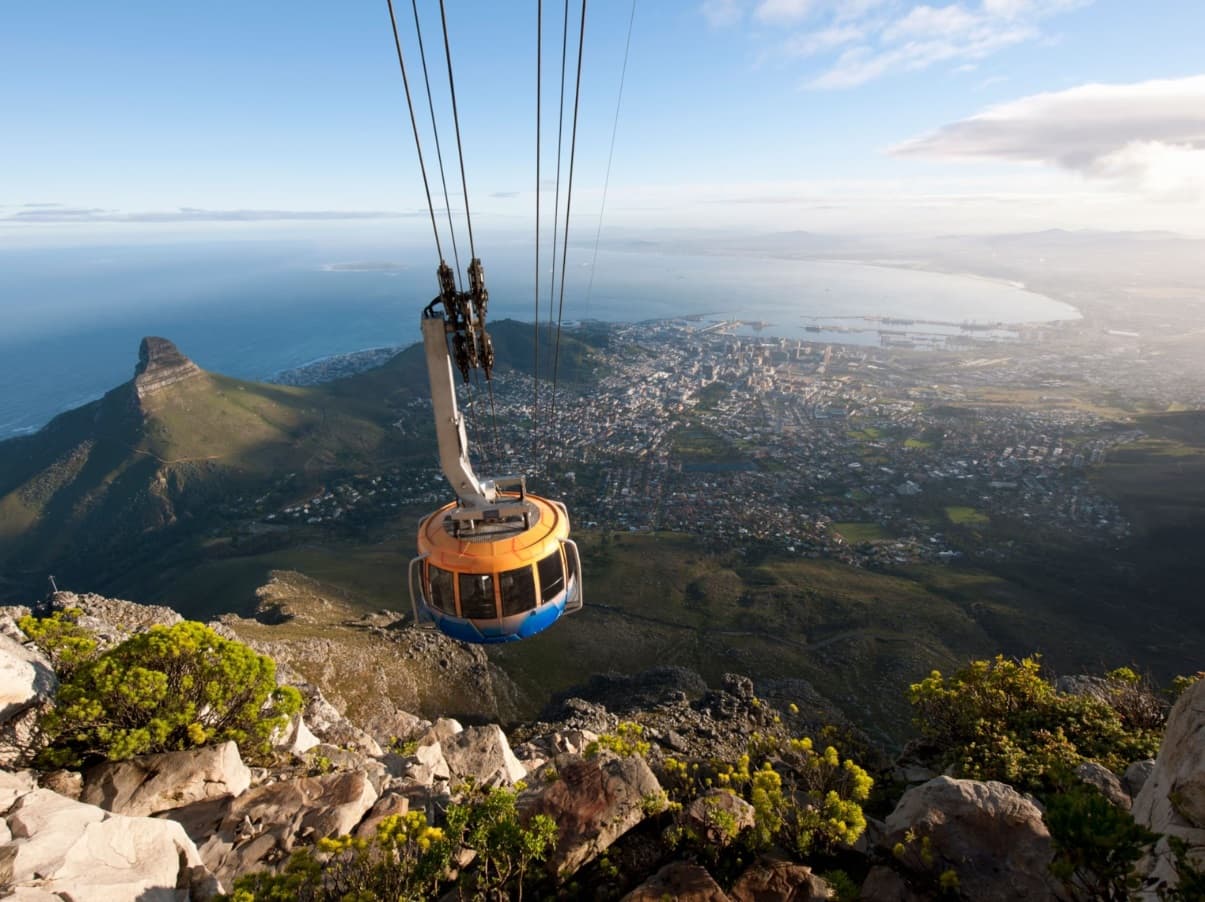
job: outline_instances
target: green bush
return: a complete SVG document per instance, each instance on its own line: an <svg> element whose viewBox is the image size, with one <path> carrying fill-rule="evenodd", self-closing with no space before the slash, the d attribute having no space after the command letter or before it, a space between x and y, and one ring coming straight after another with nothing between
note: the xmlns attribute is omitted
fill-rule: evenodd
<svg viewBox="0 0 1205 902"><path fill-rule="evenodd" d="M1160 722L1137 699L1139 688L1122 671L1105 678L1101 698L1060 693L1042 675L1038 656L1015 661L999 656L992 660L976 660L947 679L938 671L911 687L909 696L922 737L937 749L941 767L952 766L959 776L985 780L998 780L1029 789L1048 788L1052 774L1072 770L1084 760L1094 760L1120 773L1130 761L1155 755L1161 738Z"/></svg>
<svg viewBox="0 0 1205 902"><path fill-rule="evenodd" d="M672 810L680 810L701 792L712 787L726 788L753 805L755 824L747 843L757 849L777 845L801 855L828 851L855 842L867 826L861 805L867 800L874 781L865 770L849 758L843 759L832 745L818 750L810 738L787 738L754 734L748 745L748 751L735 762L686 763L670 757L663 762L663 784L668 788Z"/></svg>
<svg viewBox="0 0 1205 902"><path fill-rule="evenodd" d="M518 816L515 791L499 788L485 790L468 785L464 799L447 807L445 828L429 826L422 812L384 818L371 841L346 836L321 840L315 848L296 851L281 873L256 873L237 878L230 902L373 902L377 900L419 900L439 897L441 885L458 884L461 898L499 900L522 897L524 881L535 862L543 860L556 842L556 827L551 818L537 814L525 826ZM472 867L456 875L452 870L453 858L462 848L475 852Z"/></svg>
<svg viewBox="0 0 1205 902"><path fill-rule="evenodd" d="M171 627L156 626L80 664L60 684L55 707L41 722L50 744L39 757L40 765L52 767L76 766L100 760L120 760L139 754L187 749L233 739L244 756L253 759L268 755L271 736L302 703L296 688L275 686L275 662L242 644L225 639L201 623L184 622Z"/></svg>
<svg viewBox="0 0 1205 902"><path fill-rule="evenodd" d="M77 608L70 608L40 619L29 615L20 618L17 625L49 659L61 681L68 679L82 666L96 656L99 645L92 633L79 625L78 620L83 612Z"/></svg>
<svg viewBox="0 0 1205 902"><path fill-rule="evenodd" d="M1096 789L1081 783L1077 783L1049 797L1044 817L1051 834L1055 850L1050 870L1080 897L1103 900L1127 900L1140 884L1140 879L1134 872L1134 866L1158 836L1134 821L1130 814L1113 804Z"/></svg>

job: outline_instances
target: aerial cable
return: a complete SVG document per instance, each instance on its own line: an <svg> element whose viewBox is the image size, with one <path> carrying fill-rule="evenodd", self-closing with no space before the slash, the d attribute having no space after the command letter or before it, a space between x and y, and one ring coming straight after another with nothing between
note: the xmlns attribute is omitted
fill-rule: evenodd
<svg viewBox="0 0 1205 902"><path fill-rule="evenodd" d="M419 161L437 249L437 253L442 263L443 257L427 175L420 140L416 117L411 97L408 81L392 0L387 0L397 55L402 76Z"/></svg>
<svg viewBox="0 0 1205 902"><path fill-rule="evenodd" d="M637 1L632 2L618 92L607 164L589 277L584 306L584 314L588 319L596 269L597 259L612 167L619 118L622 101Z"/></svg>
<svg viewBox="0 0 1205 902"><path fill-rule="evenodd" d="M550 419L554 428L556 419L556 398L559 357L564 302L565 274L575 159L576 141L584 44L584 37L587 0L582 1L577 67L570 153L565 222L563 232L562 267L560 283L560 293L554 354L551 412Z"/></svg>
<svg viewBox="0 0 1205 902"><path fill-rule="evenodd" d="M426 60L416 0L411 0L419 49L432 127L445 203L445 210L448 219L450 236L454 255L455 270L458 287L462 287L462 277L449 197L441 148Z"/></svg>
<svg viewBox="0 0 1205 902"><path fill-rule="evenodd" d="M462 143L459 125L458 112L448 31L446 17L445 0L440 0L440 9L446 58L456 137L465 206L467 231L469 237L471 258L476 259L475 247L470 213Z"/></svg>
<svg viewBox="0 0 1205 902"><path fill-rule="evenodd" d="M554 201L554 224L551 241L552 245L552 263L551 268L548 323L549 340L552 336L553 309L556 287L557 251L557 238L559 227L560 196L564 114L564 93L567 57L568 23L569 0L565 0L564 8L561 73L557 146L557 162Z"/></svg>
<svg viewBox="0 0 1205 902"><path fill-rule="evenodd" d="M533 382L532 429L536 458L539 452L538 414L539 404L539 345L540 275L541 150L542 40L542 0L537 0L537 60L536 83L536 129L535 220L534 314L533 329Z"/></svg>

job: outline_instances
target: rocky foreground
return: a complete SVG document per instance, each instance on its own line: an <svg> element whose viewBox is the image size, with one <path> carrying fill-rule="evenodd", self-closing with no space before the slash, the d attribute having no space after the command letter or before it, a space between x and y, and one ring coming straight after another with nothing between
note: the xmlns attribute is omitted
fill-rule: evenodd
<svg viewBox="0 0 1205 902"><path fill-rule="evenodd" d="M754 807L717 785L668 813L665 790L680 761L737 759L751 735L776 731L794 712L775 709L757 696L749 679L730 675L720 689L708 689L680 673L596 681L590 699L568 698L548 710L542 720L506 732L496 724L464 725L450 718L425 719L396 710L363 730L327 701L319 687L302 685L306 706L274 738L273 766L247 766L234 742L98 764L81 771L29 769L38 741L38 715L53 703L59 676L15 623L25 609L0 608L0 892L27 901L208 900L230 891L240 875L283 869L291 854L329 836L371 837L385 818L419 810L435 825L467 785L513 788L522 820L547 815L557 826L555 840L528 897L727 900L860 898L872 902L902 902L944 896L978 900L1062 900L1087 897L1051 875L1055 849L1038 802L1003 783L956 779L900 762L882 770L902 793L884 820L869 818L854 840L827 857L860 879L834 883L782 851L749 856L738 873L712 873L721 858L699 853L700 845L666 843L669 824L724 847L755 827ZM1154 900L1177 880L1169 836L1184 839L1198 854L1205 849L1205 687L1205 680L1185 691L1172 711L1160 755L1115 775L1098 765L1082 767L1080 777L1162 837L1139 867L1146 880L1137 893ZM60 592L54 604L84 611L79 622L109 645L152 626L180 621L170 609ZM618 712L641 725L640 742L625 743Z"/></svg>

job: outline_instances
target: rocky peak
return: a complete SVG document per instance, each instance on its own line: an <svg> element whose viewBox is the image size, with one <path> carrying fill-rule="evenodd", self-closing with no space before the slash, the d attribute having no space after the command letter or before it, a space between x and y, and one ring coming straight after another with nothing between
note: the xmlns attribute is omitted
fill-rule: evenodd
<svg viewBox="0 0 1205 902"><path fill-rule="evenodd" d="M134 386L139 401L173 384L190 378L202 372L199 367L179 351L172 341L159 337L149 336L143 338L139 350L139 362L135 369Z"/></svg>

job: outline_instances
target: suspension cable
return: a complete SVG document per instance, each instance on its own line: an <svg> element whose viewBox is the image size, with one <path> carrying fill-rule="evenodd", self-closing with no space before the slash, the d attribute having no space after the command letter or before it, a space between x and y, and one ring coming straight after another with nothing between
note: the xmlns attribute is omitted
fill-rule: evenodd
<svg viewBox="0 0 1205 902"><path fill-rule="evenodd" d="M595 278L598 253L608 193L618 125L631 43L637 0L632 1L620 79L607 164L589 277L584 306L584 315L588 318L590 314L590 306Z"/></svg>
<svg viewBox="0 0 1205 902"><path fill-rule="evenodd" d="M551 423L555 429L556 415L557 381L564 301L565 275L575 159L576 142L584 45L587 0L582 0L577 67L568 180L565 223L563 231L562 267L560 283L560 294L554 355L552 394L551 405Z"/></svg>
<svg viewBox="0 0 1205 902"><path fill-rule="evenodd" d="M557 147L556 187L554 197L554 223L552 233L552 263L551 268L548 323L549 337L551 339L554 300L556 287L557 251L557 237L559 229L559 204L561 180L561 167L563 154L562 147L564 116L564 95L567 53L569 0L565 0L564 7L561 74Z"/></svg>
<svg viewBox="0 0 1205 902"><path fill-rule="evenodd" d="M542 0L537 0L537 59L536 82L536 131L535 220L534 312L533 331L533 399L531 416L533 444L533 457L538 458L539 448L538 416L539 402L539 346L540 274L541 150L542 42Z"/></svg>
<svg viewBox="0 0 1205 902"><path fill-rule="evenodd" d="M445 0L440 0L440 9L447 66L458 152L465 206L467 231L469 236L471 257L476 259L475 247L470 212L462 142L461 137L450 47L446 17Z"/></svg>
<svg viewBox="0 0 1205 902"><path fill-rule="evenodd" d="M419 50L431 121L445 203L445 211L448 219L450 238L453 250L457 285L462 291L462 278L455 232L453 222L440 141L428 71L417 4L417 0L412 0L412 5Z"/></svg>
<svg viewBox="0 0 1205 902"><path fill-rule="evenodd" d="M424 161L416 118L411 96L392 0L387 0L398 61L400 67L419 161L435 239L438 255L442 261L443 257L427 175Z"/></svg>

